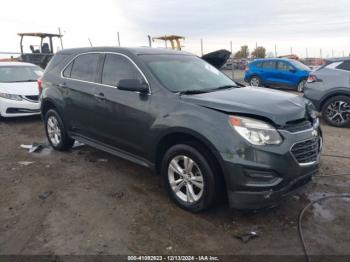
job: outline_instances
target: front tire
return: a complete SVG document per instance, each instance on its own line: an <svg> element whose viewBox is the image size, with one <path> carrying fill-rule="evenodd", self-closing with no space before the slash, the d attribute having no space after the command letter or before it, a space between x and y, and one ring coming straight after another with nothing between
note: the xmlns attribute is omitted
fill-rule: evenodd
<svg viewBox="0 0 350 262"><path fill-rule="evenodd" d="M188 211L195 212L200 212L206 210L215 202L217 180L215 177L213 170L208 161L197 149L189 145L183 144L179 144L172 147L166 152L162 161L161 174L165 187L169 195L178 206Z"/></svg>
<svg viewBox="0 0 350 262"><path fill-rule="evenodd" d="M322 110L322 116L325 121L330 125L337 127L345 127L350 126L350 97L346 96L336 96L327 100L325 104L323 105Z"/></svg>
<svg viewBox="0 0 350 262"><path fill-rule="evenodd" d="M68 150L73 147L74 141L74 140L70 138L67 134L67 132L62 120L58 113L53 109L49 109L45 115L45 128L47 137L50 144L55 150L63 151Z"/></svg>
<svg viewBox="0 0 350 262"><path fill-rule="evenodd" d="M301 93L302 91L303 93L305 86L306 82L305 78L303 81L302 79L299 83L297 87L297 91Z"/></svg>

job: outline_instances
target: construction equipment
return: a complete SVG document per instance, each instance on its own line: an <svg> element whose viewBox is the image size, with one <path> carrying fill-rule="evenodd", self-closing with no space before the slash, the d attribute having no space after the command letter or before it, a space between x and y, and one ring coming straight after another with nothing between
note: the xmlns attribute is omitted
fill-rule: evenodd
<svg viewBox="0 0 350 262"><path fill-rule="evenodd" d="M50 61L54 54L53 42L53 38L58 37L61 41L61 46L63 49L62 42L62 36L64 36L60 34L42 33L17 33L20 37L20 48L21 54L17 61L32 63L38 65L43 68L45 68L49 61ZM23 41L25 37L36 37L40 38L40 45L35 45L31 44L29 46L31 53L25 53L24 50Z"/></svg>
<svg viewBox="0 0 350 262"><path fill-rule="evenodd" d="M157 40L161 40L165 41L165 45L167 49L167 41L170 41L171 47L172 49L177 50L181 50L182 46L180 42L180 40L185 40L185 37L176 35L164 35L166 36L154 37L152 39L153 41Z"/></svg>

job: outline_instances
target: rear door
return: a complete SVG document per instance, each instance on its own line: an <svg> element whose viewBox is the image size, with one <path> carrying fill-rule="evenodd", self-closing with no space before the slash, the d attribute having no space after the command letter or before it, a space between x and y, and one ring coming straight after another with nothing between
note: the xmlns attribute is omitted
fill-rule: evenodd
<svg viewBox="0 0 350 262"><path fill-rule="evenodd" d="M60 85L63 91L66 111L65 115L68 119L71 130L88 138L96 139L97 133L94 123L99 116L96 110L96 99L95 95L99 87L98 80L98 72L103 55L96 53L89 53L85 54L82 54L76 57L63 71L63 81Z"/></svg>
<svg viewBox="0 0 350 262"><path fill-rule="evenodd" d="M268 61L264 61L262 65L262 69L263 73L262 74L263 82L269 84L275 84L278 79L278 72L276 66L276 61L272 60L266 60Z"/></svg>
<svg viewBox="0 0 350 262"><path fill-rule="evenodd" d="M150 94L141 94L136 92L119 90L117 87L118 83L121 79L136 79L142 81L147 81L136 65L126 56L122 54L108 53L105 56L100 82L101 81L102 85L100 85L99 94L104 98L99 100L97 105L99 117L94 124L98 126L99 134L99 140L109 145L112 145L117 148L139 156L145 156L145 151L143 146L149 129L150 121L150 116L148 112L148 107L150 99Z"/></svg>

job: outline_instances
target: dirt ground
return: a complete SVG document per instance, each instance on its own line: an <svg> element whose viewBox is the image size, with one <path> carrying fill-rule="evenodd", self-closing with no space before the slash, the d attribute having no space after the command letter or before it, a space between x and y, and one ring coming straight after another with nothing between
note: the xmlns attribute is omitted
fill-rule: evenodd
<svg viewBox="0 0 350 262"><path fill-rule="evenodd" d="M142 255L157 254L211 254L216 255L239 254L292 255L303 254L297 231L297 219L299 211L310 201L329 194L350 192L350 176L344 177L333 175L350 173L350 159L322 156L320 175L330 175L330 177L316 177L306 192L288 200L276 208L255 213L244 213L230 209L224 203L202 214L191 214L180 209L168 198L162 189L160 179L147 169L105 153L86 146L79 147L67 152L57 152L49 148L37 153L29 153L19 145L35 142L46 142L43 125L39 117L0 120L0 255L11 254L138 254ZM321 255L326 254L350 255L350 201L343 199L331 199L315 205L305 214L303 222L305 238L309 253ZM323 125L324 137L324 154L350 156L350 129L338 129ZM234 236L238 233L247 232L253 230L258 233L258 237L244 243ZM31 161L27 166L19 161Z"/></svg>

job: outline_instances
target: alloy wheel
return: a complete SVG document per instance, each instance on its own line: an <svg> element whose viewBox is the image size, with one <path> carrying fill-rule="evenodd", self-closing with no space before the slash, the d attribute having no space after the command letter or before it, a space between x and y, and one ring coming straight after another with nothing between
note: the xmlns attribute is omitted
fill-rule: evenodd
<svg viewBox="0 0 350 262"><path fill-rule="evenodd" d="M61 142L62 138L62 133L56 117L54 116L50 116L47 121L47 130L50 141L54 146L56 146Z"/></svg>
<svg viewBox="0 0 350 262"><path fill-rule="evenodd" d="M338 101L334 101L334 102L328 105L327 110L327 117L331 122L341 125L339 124L343 124L346 122L350 121L350 106L347 102L339 100Z"/></svg>
<svg viewBox="0 0 350 262"><path fill-rule="evenodd" d="M251 77L250 84L252 86L258 87L260 85L260 81L257 77L253 77L252 79Z"/></svg>
<svg viewBox="0 0 350 262"><path fill-rule="evenodd" d="M195 161L189 157L184 155L178 155L172 159L169 163L168 170L168 178L170 186L172 190L176 197L187 203L191 204L196 202L200 200L203 194L204 186L204 181L202 173L199 167Z"/></svg>

